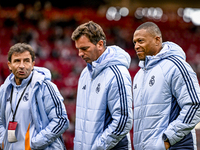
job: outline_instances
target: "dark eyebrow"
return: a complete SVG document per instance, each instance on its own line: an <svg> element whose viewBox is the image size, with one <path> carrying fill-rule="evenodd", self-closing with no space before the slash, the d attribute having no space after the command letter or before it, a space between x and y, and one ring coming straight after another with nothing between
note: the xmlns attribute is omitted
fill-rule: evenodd
<svg viewBox="0 0 200 150"><path fill-rule="evenodd" d="M30 58L26 58L23 60L32 60Z"/></svg>
<svg viewBox="0 0 200 150"><path fill-rule="evenodd" d="M21 60L17 58L18 59L13 59L13 62Z"/></svg>
<svg viewBox="0 0 200 150"><path fill-rule="evenodd" d="M17 58L15 59L13 59L13 61L17 61L21 59ZM30 60L30 58L25 58L22 60Z"/></svg>
<svg viewBox="0 0 200 150"><path fill-rule="evenodd" d="M76 49L80 49L84 50L90 47L91 46L85 46L83 47L82 47Z"/></svg>

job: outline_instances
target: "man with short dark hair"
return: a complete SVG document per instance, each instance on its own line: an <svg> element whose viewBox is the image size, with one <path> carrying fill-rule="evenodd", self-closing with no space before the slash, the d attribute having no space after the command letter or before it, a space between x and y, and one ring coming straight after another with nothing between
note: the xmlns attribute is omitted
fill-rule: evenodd
<svg viewBox="0 0 200 150"><path fill-rule="evenodd" d="M126 150L131 149L131 145L129 133L132 127L133 118L132 117L132 102L131 79L128 69L131 61L129 54L119 47L117 46L106 46L106 37L101 27L92 21L87 22L76 28L72 35L72 39L75 41L75 45L78 50L78 54L87 63L87 67L82 72L79 79L76 108L76 123L75 127L74 150L111 150L109 149L118 150Z"/></svg>
<svg viewBox="0 0 200 150"><path fill-rule="evenodd" d="M200 120L200 91L197 77L191 66L187 63L185 54L181 47L174 43L170 42L166 42L162 43L162 38L161 31L155 23L151 22L146 22L139 26L135 31L133 37L133 41L137 55L140 61L139 65L141 68L134 77L133 84L134 114L134 135L133 141L135 150L164 150L168 149L173 150L196 150L196 136L194 127Z"/></svg>
<svg viewBox="0 0 200 150"><path fill-rule="evenodd" d="M67 129L69 125L69 121L67 116L65 107L63 103L63 98L60 93L56 85L50 81L51 79L51 75L49 70L45 68L38 67L34 67L35 61L35 54L31 46L25 43L17 43L11 47L8 53L8 66L10 71L12 72L7 78L0 88L0 143L1 147L7 150L31 150L38 149L53 150L51 149L60 150L64 150L65 146L62 140L61 134Z"/></svg>

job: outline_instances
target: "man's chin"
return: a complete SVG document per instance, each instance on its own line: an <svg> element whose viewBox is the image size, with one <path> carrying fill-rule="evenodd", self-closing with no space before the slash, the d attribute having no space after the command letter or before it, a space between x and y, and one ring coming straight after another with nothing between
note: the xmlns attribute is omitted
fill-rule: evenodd
<svg viewBox="0 0 200 150"><path fill-rule="evenodd" d="M85 60L86 63L90 63L91 65L92 62L88 60Z"/></svg>
<svg viewBox="0 0 200 150"><path fill-rule="evenodd" d="M21 80L25 79L29 76L24 75L20 75L17 77Z"/></svg>
<svg viewBox="0 0 200 150"><path fill-rule="evenodd" d="M144 61L145 59L145 57L139 56L138 55L139 60Z"/></svg>

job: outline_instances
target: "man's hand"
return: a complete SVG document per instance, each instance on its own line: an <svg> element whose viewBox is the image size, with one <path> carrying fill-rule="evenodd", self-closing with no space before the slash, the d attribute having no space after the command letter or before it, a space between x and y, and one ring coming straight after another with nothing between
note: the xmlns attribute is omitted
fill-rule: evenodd
<svg viewBox="0 0 200 150"><path fill-rule="evenodd" d="M170 146L169 142L164 142L166 150L170 148Z"/></svg>

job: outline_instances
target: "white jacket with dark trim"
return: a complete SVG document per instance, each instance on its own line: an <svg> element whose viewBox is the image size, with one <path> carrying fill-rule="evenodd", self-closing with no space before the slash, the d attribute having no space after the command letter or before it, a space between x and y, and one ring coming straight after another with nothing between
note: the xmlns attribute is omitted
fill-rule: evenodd
<svg viewBox="0 0 200 150"><path fill-rule="evenodd" d="M57 150L64 150L65 148L64 144L62 140L61 134L65 132L69 125L69 122L64 104L63 103L63 98L60 93L56 85L50 81L51 77L50 71L45 68L38 67L34 67L34 69L27 79L28 80L24 79L22 84L26 85L33 73L32 80L26 91L24 95L26 96L28 95L27 99L30 100L31 107L30 114L31 118L31 122L26 122L29 120L23 119L19 119L25 122L17 122L21 126L30 125L27 129L26 138L30 140L23 139L19 139L24 136L21 136L17 131L19 129L16 129L16 136L19 142L13 143L14 147L9 145L12 144L7 141L7 131L9 119L5 116L11 113L11 109L6 111L6 105L10 105L9 102L12 84L15 88L16 84L14 82L14 75L12 74L9 75L0 89L0 96L1 94L0 101L0 144L4 143L4 149L10 149L23 150L30 149L35 150L34 149ZM24 111L19 109L22 104L23 106L23 96L15 117L23 117ZM25 86L21 85L23 86L18 88L22 88Z"/></svg>
<svg viewBox="0 0 200 150"><path fill-rule="evenodd" d="M170 150L189 149L196 149L196 137L194 128L196 124L200 121L200 90L196 74L187 62L185 61L186 57L184 51L177 45L171 42L165 42L163 45L163 49L155 56L146 56L145 62L141 60L139 65L141 68L138 72L134 78L133 83L134 114L134 146L135 150L165 150L163 138L163 134L165 134L169 140L171 146Z"/></svg>
<svg viewBox="0 0 200 150"><path fill-rule="evenodd" d="M128 70L130 63L130 58L129 54L122 49L117 46L108 46L104 53L94 62L92 62L92 65L88 64L86 68L83 70L79 79L77 98L76 109L76 120L75 131L74 146L74 150L107 150L112 148L117 149L126 149L131 148L129 137L129 134L128 134L132 127L133 118L132 109L132 101L131 78Z"/></svg>

